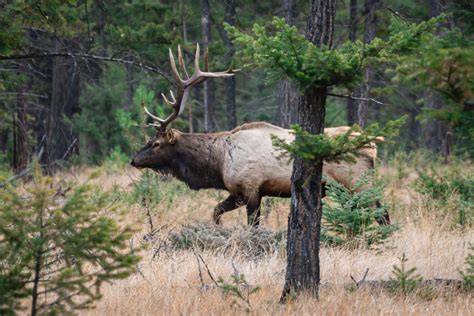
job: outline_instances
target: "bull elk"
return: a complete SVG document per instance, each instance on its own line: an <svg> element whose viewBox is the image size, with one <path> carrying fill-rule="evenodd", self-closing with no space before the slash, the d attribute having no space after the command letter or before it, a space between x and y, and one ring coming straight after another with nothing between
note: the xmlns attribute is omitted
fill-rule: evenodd
<svg viewBox="0 0 474 316"><path fill-rule="evenodd" d="M222 78L233 76L236 71L231 69L221 72L208 72L208 57L206 51L204 71L199 70L199 45L197 45L194 63L194 73L190 78L186 71L180 48L178 46L178 61L181 73L185 76L184 80L178 71L173 54L170 48L169 56L173 76L178 84L176 97L170 90L170 98L162 94L163 100L173 108L173 112L164 120L152 114L145 106L145 111L154 121L153 125L156 129L156 134L133 158L131 164L137 168L149 168L161 174L171 175L184 182L192 189L196 190L209 188L226 190L230 195L215 207L213 218L218 225L224 213L246 204L248 225L259 225L261 199L265 196L290 197L292 165L280 157L281 153L272 146L271 134L291 142L295 138L291 131L264 122L248 123L229 131L205 134L198 133L188 134L167 127L183 111L191 88L209 78ZM369 147L361 149L355 164L329 162L324 164L324 174L350 188L365 171L373 169L376 155L376 148L374 144ZM347 132L349 127L326 128L325 133L333 136ZM380 222L389 222L388 213Z"/></svg>

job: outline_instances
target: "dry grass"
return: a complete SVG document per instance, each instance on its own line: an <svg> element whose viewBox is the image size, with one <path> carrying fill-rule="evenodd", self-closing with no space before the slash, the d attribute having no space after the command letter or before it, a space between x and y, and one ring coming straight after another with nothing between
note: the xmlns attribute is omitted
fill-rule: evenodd
<svg viewBox="0 0 474 316"><path fill-rule="evenodd" d="M332 284L321 288L320 300L304 296L286 305L277 304L283 284L286 259L282 251L276 250L256 260L232 251L198 250L214 277L223 276L226 280L234 272L233 264L251 285L260 285L261 289L251 297L251 314L279 314L370 315L377 314L400 315L410 314L419 315L471 315L474 304L473 294L452 289L436 289L427 293L416 293L406 297L398 296L383 290L362 289L352 292L346 290L343 285L351 282L351 276L360 280L368 268L367 280L386 280L390 277L393 265L398 263L403 253L407 255L409 267L416 266L420 275L425 279L443 278L448 279L459 279L459 270L463 269L469 242L474 242L474 230L468 229L463 231L453 230L451 226L433 215L420 195L413 193L406 183L391 184L387 191L387 199L395 206L391 215L404 227L377 249L366 249L322 248L321 253L322 284ZM95 309L82 312L83 314L98 315L228 315L245 313L245 309L233 303L234 298L225 295L213 283L202 263L198 262L196 255L190 250L161 251L153 257L161 239L156 238L154 243L143 252L143 259L139 265L139 272L127 279L103 287L104 296ZM151 210L154 226L162 229L157 235L162 237L196 221L210 221L213 207L221 199L225 198L225 193L210 190L195 192L182 188L179 194L156 206ZM127 170L120 173L104 174L94 181L104 189L130 191L140 175L137 171ZM268 228L277 229L285 228L288 211L288 200L271 200L263 225ZM128 208L126 222L134 223L141 229L134 238L134 244L143 243L150 229L145 209L137 204ZM241 209L224 215L224 226L235 227L237 235L245 232L245 212ZM74 178L83 181L92 170L75 170ZM74 177L69 173L58 176L65 178Z"/></svg>

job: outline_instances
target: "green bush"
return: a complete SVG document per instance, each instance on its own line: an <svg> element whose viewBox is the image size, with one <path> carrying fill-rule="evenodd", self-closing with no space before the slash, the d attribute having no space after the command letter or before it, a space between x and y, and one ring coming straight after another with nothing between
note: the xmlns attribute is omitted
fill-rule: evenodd
<svg viewBox="0 0 474 316"><path fill-rule="evenodd" d="M467 267L466 271L462 272L461 271L461 275L463 280L463 287L467 289L474 289L474 244L470 244L470 252L466 258L465 262L466 262Z"/></svg>
<svg viewBox="0 0 474 316"><path fill-rule="evenodd" d="M377 207L377 203L383 199L383 186L380 184L370 185L373 181L373 173L366 173L359 178L354 186L349 189L337 182L331 179L326 179L326 194L330 201L323 201L323 212L322 241L332 245L339 245L351 243L371 245L382 242L390 236L395 231L400 227L397 225L381 225L377 224L376 220L382 217L387 211L387 207L382 205Z"/></svg>
<svg viewBox="0 0 474 316"><path fill-rule="evenodd" d="M103 166L104 167L108 170L115 171L119 171L126 167L129 164L130 160L130 155L127 154L122 151L119 146L117 146L112 150L111 150L109 154L104 161Z"/></svg>
<svg viewBox="0 0 474 316"><path fill-rule="evenodd" d="M405 296L415 291L418 287L422 281L422 277L416 273L417 268L414 267L407 269L405 265L408 260L404 253L400 259L400 266L394 265L392 271L393 277L389 278L392 283L393 281L393 285L392 292Z"/></svg>
<svg viewBox="0 0 474 316"><path fill-rule="evenodd" d="M474 217L474 209L472 206L474 202L474 173L469 167L459 163L453 163L448 167L436 166L431 166L429 170L419 170L418 173L419 178L414 182L414 189L418 192L430 198L436 205L436 209L440 210L443 217L449 211L448 206L448 202L455 199L455 204L454 208L458 211L455 215L455 223L462 227L467 226L472 224Z"/></svg>
<svg viewBox="0 0 474 316"><path fill-rule="evenodd" d="M32 315L39 314L68 314L77 309L92 307L93 302L101 298L100 288L103 283L129 276L133 271L138 258L127 244L132 232L131 227L120 227L114 218L118 218L117 207L111 206L107 197L96 189L87 184L65 186L41 175L40 168L36 165L32 182L20 189L7 186L0 190L0 315L18 313L25 300L29 301Z"/></svg>

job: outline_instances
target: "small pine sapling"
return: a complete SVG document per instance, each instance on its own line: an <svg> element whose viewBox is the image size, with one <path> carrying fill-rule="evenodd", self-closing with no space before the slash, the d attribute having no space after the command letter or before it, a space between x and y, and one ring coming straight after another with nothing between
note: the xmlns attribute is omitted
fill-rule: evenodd
<svg viewBox="0 0 474 316"><path fill-rule="evenodd" d="M393 291L398 294L405 296L415 291L422 280L422 277L416 273L417 268L413 267L407 270L405 265L408 260L405 255L405 252L400 259L400 266L394 265L393 267L392 274L395 276L390 278L390 280L393 284Z"/></svg>
<svg viewBox="0 0 474 316"><path fill-rule="evenodd" d="M221 277L218 278L217 283L223 292L225 294L237 298L232 303L236 307L243 308L248 312L252 309L251 302L250 303L251 296L260 290L260 286L254 286L249 284L246 279L244 274L239 272L233 264L234 272L231 276L230 281L226 281Z"/></svg>
<svg viewBox="0 0 474 316"><path fill-rule="evenodd" d="M470 244L470 252L466 258L465 261L467 267L466 271L462 271L460 272L463 280L463 288L470 290L474 289L474 244Z"/></svg>
<svg viewBox="0 0 474 316"><path fill-rule="evenodd" d="M329 200L323 201L323 215L322 238L323 242L334 245L346 245L350 243L371 245L383 242L389 237L400 227L396 224L388 225L378 225L376 220L382 217L387 212L386 206L378 204L383 198L383 185L377 183L373 185L374 179L373 173L369 172L364 174L358 179L353 187L347 188L343 185L329 178L326 179L326 194Z"/></svg>

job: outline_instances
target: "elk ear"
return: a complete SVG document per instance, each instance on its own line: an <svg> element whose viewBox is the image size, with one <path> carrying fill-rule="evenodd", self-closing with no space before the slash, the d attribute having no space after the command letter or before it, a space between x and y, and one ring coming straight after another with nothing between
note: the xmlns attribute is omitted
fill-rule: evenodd
<svg viewBox="0 0 474 316"><path fill-rule="evenodd" d="M167 134L169 143L173 145L174 145L179 137L179 135L175 130L171 129L169 129Z"/></svg>

